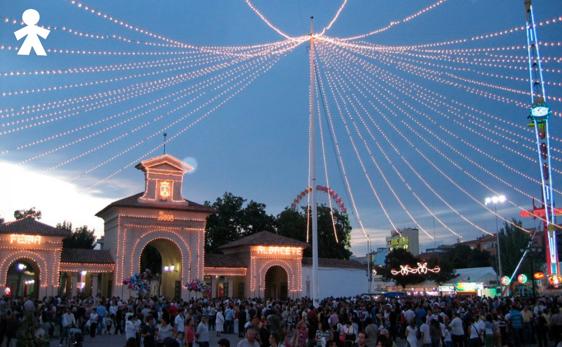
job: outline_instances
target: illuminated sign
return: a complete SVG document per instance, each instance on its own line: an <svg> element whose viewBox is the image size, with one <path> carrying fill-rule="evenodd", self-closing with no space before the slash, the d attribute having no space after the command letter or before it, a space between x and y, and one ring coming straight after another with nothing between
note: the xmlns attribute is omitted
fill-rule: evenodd
<svg viewBox="0 0 562 347"><path fill-rule="evenodd" d="M161 200L169 200L171 196L171 182L169 181L163 181L159 183L159 195Z"/></svg>
<svg viewBox="0 0 562 347"><path fill-rule="evenodd" d="M272 256L301 256L301 248L297 247L293 247L271 246L257 246L252 248L255 255Z"/></svg>
<svg viewBox="0 0 562 347"><path fill-rule="evenodd" d="M455 284L455 290L458 292L476 292L479 290L483 290L483 285L482 283L468 282L459 282Z"/></svg>
<svg viewBox="0 0 562 347"><path fill-rule="evenodd" d="M518 274L517 280L520 284L524 284L527 283L528 279L528 277L524 274L520 274L519 276Z"/></svg>
<svg viewBox="0 0 562 347"><path fill-rule="evenodd" d="M545 278L545 274L542 272L535 272L533 276L534 279L537 280L541 280Z"/></svg>
<svg viewBox="0 0 562 347"><path fill-rule="evenodd" d="M389 247L391 250L398 249L408 249L408 237L402 236L398 236L400 237L396 237L389 240Z"/></svg>
<svg viewBox="0 0 562 347"><path fill-rule="evenodd" d="M391 269L391 274L393 275L397 275L406 276L412 274L427 274L428 272L435 273L439 273L440 271L440 267L438 266L433 267L435 268L428 268L427 266L427 262L423 263L417 263L417 267L412 267L409 265L400 265L400 269L396 270L397 269Z"/></svg>
<svg viewBox="0 0 562 347"><path fill-rule="evenodd" d="M163 211L159 211L158 214L157 220L160 221L169 222L173 222L175 218L173 214L167 214Z"/></svg>
<svg viewBox="0 0 562 347"><path fill-rule="evenodd" d="M41 236L37 235L12 234L11 234L9 239L10 244L29 245L37 245L41 244L42 241Z"/></svg>

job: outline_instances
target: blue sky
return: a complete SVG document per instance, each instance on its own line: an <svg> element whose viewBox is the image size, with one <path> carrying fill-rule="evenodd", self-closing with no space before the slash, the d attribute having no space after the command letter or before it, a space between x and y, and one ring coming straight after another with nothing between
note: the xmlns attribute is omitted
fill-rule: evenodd
<svg viewBox="0 0 562 347"><path fill-rule="evenodd" d="M196 201L213 200L226 191L266 203L271 214L280 212L307 184L308 51L305 44L284 56L267 72L211 116L167 145L168 152L178 157L196 159L198 169L185 180L184 197ZM106 142L143 123L147 118L139 118L125 125L15 168L14 164L89 134L103 127L94 127L43 144L16 151L17 146L129 109L149 100L148 96L135 99L59 121L1 136L0 151L10 151L0 157L4 179L1 213L7 218L14 209L33 205L45 211L45 220L53 224L64 219L94 225L100 232L101 224L92 215L107 202L143 190L142 174L133 168L126 169L109 181L87 190L100 179L116 171L161 142L159 135L90 174L83 173L175 119L176 114L56 170L46 169ZM270 29L240 0L186 1L120 1L98 0L87 3L99 10L161 35L196 45L248 45L278 41L283 39ZM391 45L413 44L455 39L501 30L524 24L523 2L510 0L450 0L441 6L407 23L367 40L372 43ZM36 8L41 14L41 24L71 27L80 31L103 34L119 34L140 39L148 39L82 11L62 0L38 1L0 1L0 17L18 18L26 8ZM343 37L369 31L406 16L432 3L428 1L396 0L350 1L328 36ZM309 15L315 15L316 28L322 28L332 17L341 2L332 0L255 0L254 4L275 24L289 34L297 36L308 33ZM171 57L116 57L52 54L46 57L20 57L13 51L0 50L0 72L87 66L145 61ZM383 240L390 227L373 197L342 127L338 125L338 131L352 186L364 224L376 240ZM495 230L494 217L441 178L412 151L399 146L411 163L462 213L487 230ZM45 77L0 77L0 92L92 81L123 76L131 72L80 74ZM414 77L416 83L520 124L526 124L526 110L496 102ZM0 109L66 99L129 85L134 81L123 81L104 85L24 96L0 97ZM151 49L117 42L80 38L56 29L44 43L46 48L59 48L117 51ZM424 227L436 235L435 242L423 239L426 245L456 240L427 214L393 174L390 165L380 164L396 190ZM464 222L441 203L414 178L408 175L409 182L425 201L451 228L468 238L479 236L480 232ZM492 146L451 124L451 130L530 176L538 178L537 165L518 158L508 151ZM398 227L412 226L411 222L387 189L373 166L368 164L368 171ZM539 195L539 187L475 153L473 159L529 194ZM488 193L425 147L424 151L466 189L483 200ZM562 6L558 0L536 0L536 17L540 20L562 16ZM475 169L474 174L519 205L528 206L531 201ZM483 41L462 48L525 45L524 33L520 32L499 39ZM350 208L350 202L338 170L332 149L329 145L330 180ZM561 42L561 24L540 27L539 37L545 41ZM3 23L0 27L0 45L17 45L12 33L21 26ZM361 233L355 228L353 235L354 250L359 254L365 250ZM526 90L527 84L481 78L486 81ZM27 186L30 180L46 183L37 185L27 195L14 188ZM526 79L526 71L486 70ZM544 56L560 56L560 48L543 49ZM515 209L506 207L499 210L507 218L517 215ZM560 119L552 121L552 134L559 135ZM496 92L524 102L528 101L526 96ZM546 80L561 82L560 74L545 74ZM549 88L549 95L562 96L559 86ZM153 95L161 97L177 89L171 88ZM170 137L180 130L179 126L167 130ZM399 137L388 128L395 143L400 143ZM62 185L54 190L50 180L55 180ZM474 155L467 148L459 146L469 157ZM508 51L512 55L525 55L524 51ZM146 77L133 82L149 81L156 78ZM559 62L546 67L561 68ZM560 103L554 102L553 109L560 109ZM555 186L561 181L555 176Z"/></svg>

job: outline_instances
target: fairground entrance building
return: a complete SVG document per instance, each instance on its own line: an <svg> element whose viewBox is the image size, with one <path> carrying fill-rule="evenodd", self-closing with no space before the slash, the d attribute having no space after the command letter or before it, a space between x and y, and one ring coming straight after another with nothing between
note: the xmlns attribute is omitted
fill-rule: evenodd
<svg viewBox="0 0 562 347"><path fill-rule="evenodd" d="M213 212L211 208L185 199L182 195L183 176L193 168L168 154L141 162L137 167L145 176L145 191L114 202L96 214L104 220L104 235L101 249L63 249L62 240L68 236L67 232L29 218L0 224L0 288L4 293L17 296L87 295L118 296L126 298L136 294L123 283L134 275L143 272L148 268L160 270L157 281L151 282L151 294L188 299L193 294L188 291L188 284L195 280L205 281L209 286L213 297L262 297L277 298L296 297L310 293L309 275L303 276L303 264L309 264L309 259L303 259L303 250L308 244L268 232L259 232L220 247L222 254L205 254L205 234L206 218ZM362 276L366 266L355 262L321 259L320 266L357 270Z"/></svg>

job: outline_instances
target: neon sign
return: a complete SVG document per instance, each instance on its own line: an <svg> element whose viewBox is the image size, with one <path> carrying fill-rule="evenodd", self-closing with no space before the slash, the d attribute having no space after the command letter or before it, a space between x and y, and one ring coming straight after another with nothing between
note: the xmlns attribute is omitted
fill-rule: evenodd
<svg viewBox="0 0 562 347"><path fill-rule="evenodd" d="M41 236L37 235L14 234L11 234L9 239L10 244L27 245L37 245L41 244L42 241Z"/></svg>
<svg viewBox="0 0 562 347"><path fill-rule="evenodd" d="M292 247L270 246L258 246L253 247L254 255L273 256L301 256L301 248L297 247Z"/></svg>
<svg viewBox="0 0 562 347"><path fill-rule="evenodd" d="M421 263L417 262L417 267L412 267L409 265L400 265L400 269L396 270L397 269L391 269L391 274L393 275L397 275L406 276L412 274L427 274L428 272L435 273L439 273L441 269L438 265L433 268L428 268L427 266L427 262Z"/></svg>
<svg viewBox="0 0 562 347"><path fill-rule="evenodd" d="M159 210L157 220L160 221L168 222L172 222L176 219L175 218L173 214L167 214L164 212Z"/></svg>

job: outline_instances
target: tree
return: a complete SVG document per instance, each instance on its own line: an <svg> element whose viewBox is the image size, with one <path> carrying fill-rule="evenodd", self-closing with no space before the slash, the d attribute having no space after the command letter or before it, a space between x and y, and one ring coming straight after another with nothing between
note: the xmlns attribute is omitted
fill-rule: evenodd
<svg viewBox="0 0 562 347"><path fill-rule="evenodd" d="M439 266L440 270L438 273L429 273L428 278L438 284L445 283L458 276L454 272L454 268L450 262L447 257L442 257L438 258L432 258L428 259L427 264L428 262L428 268L434 268L435 266Z"/></svg>
<svg viewBox="0 0 562 347"><path fill-rule="evenodd" d="M241 222L244 236L246 236L258 232L263 231L267 231L274 232L275 230L276 221L274 216L267 214L266 209L266 205L262 203L258 203L251 200L242 211L242 215Z"/></svg>
<svg viewBox="0 0 562 347"><path fill-rule="evenodd" d="M16 220L18 220L26 218L32 218L37 220L41 219L42 215L41 211L36 209L35 207L32 207L28 209L15 210L14 212L14 216Z"/></svg>
<svg viewBox="0 0 562 347"><path fill-rule="evenodd" d="M63 247L65 248L92 249L95 244L96 238L94 234L94 230L91 230L85 225L81 227L77 228L73 231L72 227L72 223L65 221L63 223L59 223L56 227L60 229L68 230L72 234L64 239L63 240Z"/></svg>
<svg viewBox="0 0 562 347"><path fill-rule="evenodd" d="M392 269L399 270L401 266L408 265L412 267L417 267L418 259L405 249L397 248L388 253L385 259L385 265L382 274L384 280L392 280L404 288L410 284L415 284L425 281L424 277L417 274L400 275L402 274L393 275L391 271Z"/></svg>
<svg viewBox="0 0 562 347"><path fill-rule="evenodd" d="M318 208L318 227L319 257L326 258L349 259L352 253L350 250L350 237L352 229L347 215L333 209L334 220L333 224L330 214L330 208L322 204ZM277 232L281 235L306 242L307 226L306 216L307 216L306 210L299 211L291 208L287 208L277 216ZM310 257L312 253L312 249L308 248L304 250L304 256ZM337 242L334 235L334 223L338 238ZM309 234L311 227L309 224Z"/></svg>
<svg viewBox="0 0 562 347"><path fill-rule="evenodd" d="M504 275L511 276L521 258L524 251L528 245L531 235L528 233L508 223L504 223L504 224L500 231L500 248L502 267L502 271ZM535 254L533 255L535 263L533 268L538 269L544 264L545 257L544 250L541 254ZM529 255L518 272L521 273L525 273L528 275L532 275L531 270L531 263ZM515 225L522 226L522 222L514 219L512 221Z"/></svg>
<svg viewBox="0 0 562 347"><path fill-rule="evenodd" d="M455 269L463 268L480 267L485 267L490 266L494 263L491 256L488 252L477 249L473 249L468 246L464 244L456 244L445 252L441 259L448 259L451 265Z"/></svg>
<svg viewBox="0 0 562 347"><path fill-rule="evenodd" d="M206 205L211 207L216 211L208 217L206 227L206 251L214 251L219 247L240 237L241 233L241 222L243 205L245 200L243 198L235 196L231 193L226 193L221 197L217 198L214 203L205 202Z"/></svg>
<svg viewBox="0 0 562 347"><path fill-rule="evenodd" d="M266 212L266 205L252 201L245 205L246 199L227 192L221 197L217 198L214 203L206 202L205 204L213 208L216 211L208 217L206 228L206 250L209 252L215 251L221 246L227 243L248 235L261 231L275 231L275 218Z"/></svg>

